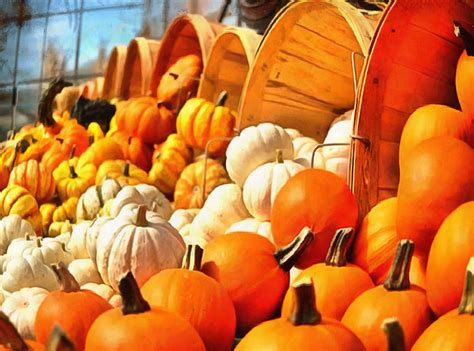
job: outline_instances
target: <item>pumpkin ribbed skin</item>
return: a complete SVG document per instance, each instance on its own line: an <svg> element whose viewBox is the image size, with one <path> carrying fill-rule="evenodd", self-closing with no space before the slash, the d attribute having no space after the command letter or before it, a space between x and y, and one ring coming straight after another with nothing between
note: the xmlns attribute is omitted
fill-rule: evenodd
<svg viewBox="0 0 474 351"><path fill-rule="evenodd" d="M32 159L17 165L19 166L14 167L10 176L9 184L16 184L25 188L36 198L39 203L47 202L53 197L55 190L55 182L51 173L47 171L43 165L36 160Z"/></svg>
<svg viewBox="0 0 474 351"><path fill-rule="evenodd" d="M35 160L40 161L43 156L52 146L55 140L51 138L44 138L30 145L25 152L20 155L18 159L18 163L25 162L29 160Z"/></svg>
<svg viewBox="0 0 474 351"><path fill-rule="evenodd" d="M196 208L201 208L210 193L217 187L230 182L228 175L224 167L218 162L212 159L207 159L207 166L205 195L203 199L203 189L202 191L204 172L204 160L199 161L189 165L183 170L176 184L174 194L175 204L175 208L179 209Z"/></svg>
<svg viewBox="0 0 474 351"><path fill-rule="evenodd" d="M401 136L399 154L399 161L402 166L410 151L421 142L431 138L443 136L451 136L462 140L467 138L466 131L467 123L466 118L461 111L442 105L427 105L419 108L411 114L405 125ZM469 140L464 141L469 142Z"/></svg>
<svg viewBox="0 0 474 351"><path fill-rule="evenodd" d="M76 197L71 197L65 201L59 206L55 209L53 213L52 220L55 222L63 222L67 220L71 222L71 223L75 223L76 221L76 209L78 202L78 198Z"/></svg>
<svg viewBox="0 0 474 351"><path fill-rule="evenodd" d="M165 140L167 136L175 130L175 117L173 113L161 104L158 108L158 100L151 97L136 97L117 105L116 121L119 129L130 135L140 138L144 143L149 144L159 143Z"/></svg>
<svg viewBox="0 0 474 351"><path fill-rule="evenodd" d="M107 160L113 160L124 159L124 155L119 145L115 141L110 138L103 138L92 144L84 154L79 158L78 165L80 168L90 163L94 164L96 168L101 167L99 166Z"/></svg>
<svg viewBox="0 0 474 351"><path fill-rule="evenodd" d="M315 235L314 240L296 263L297 268L306 268L313 264L318 263L324 260L333 236L337 229L348 227L356 228L358 219L358 209L355 198L343 179L328 171L316 169L310 169L300 172L288 180L278 194L273 204L271 218L273 238L277 246L287 245L299 232L305 226L309 227Z"/></svg>
<svg viewBox="0 0 474 351"><path fill-rule="evenodd" d="M474 119L474 93L472 87L472 82L474 78L474 56L469 56L465 50L464 50L458 61L457 65L455 82L457 94L461 107L463 111L471 120Z"/></svg>
<svg viewBox="0 0 474 351"><path fill-rule="evenodd" d="M57 205L53 203L45 203L40 206L39 211L41 215L42 221L43 231L47 234L50 226L53 222L53 215L57 207Z"/></svg>
<svg viewBox="0 0 474 351"><path fill-rule="evenodd" d="M135 185L143 183L148 183L149 181L147 173L142 169L123 160L108 160L103 163L99 168L95 180L95 184L100 185L107 178L116 179L119 183L124 184L131 185Z"/></svg>
<svg viewBox="0 0 474 351"><path fill-rule="evenodd" d="M215 105L213 103L200 98L195 98L187 101L181 110L177 118L177 132L185 140L188 145L199 149L204 150L208 141L216 138L229 137L234 136L234 129L236 121L236 112L230 110L228 107ZM217 141L210 144L208 148L209 155L216 157L224 156L229 141Z"/></svg>
<svg viewBox="0 0 474 351"><path fill-rule="evenodd" d="M469 261L470 257L474 256L474 200L463 204L448 215L440 227L433 241L428 259L427 270L427 294L429 303L436 315L440 316L455 308L458 304L462 295L465 277L465 269Z"/></svg>
<svg viewBox="0 0 474 351"><path fill-rule="evenodd" d="M202 62L200 57L196 55L188 55L179 58L175 63L168 68L167 72L163 75L157 88L156 94L159 101L166 102L171 105L176 109L179 110L184 102L191 96L195 96L198 85L198 79L202 69Z"/></svg>
<svg viewBox="0 0 474 351"><path fill-rule="evenodd" d="M149 173L150 181L162 192L166 194L172 194L174 191L176 183L181 173L192 160L192 150L187 146L182 138L177 134L171 134L164 143L156 146L152 158L153 166Z"/></svg>
<svg viewBox="0 0 474 351"><path fill-rule="evenodd" d="M415 243L415 249L418 255L426 258L434 236L445 217L461 204L474 199L474 150L460 140L450 137L439 137L424 141L415 147L408 156L404 165L400 170L400 180L398 192L397 229L398 238L412 239Z"/></svg>
<svg viewBox="0 0 474 351"><path fill-rule="evenodd" d="M87 130L74 119L72 120L68 120L63 127L57 137L63 140L63 143L69 151L75 144L76 148L75 155L80 156L89 146Z"/></svg>
<svg viewBox="0 0 474 351"><path fill-rule="evenodd" d="M69 160L63 161L53 173L53 176L56 182L58 195L61 200L64 201L71 197L75 197L79 198L87 189L90 186L94 184L97 170L94 164L91 163L78 167L78 158L75 157Z"/></svg>
<svg viewBox="0 0 474 351"><path fill-rule="evenodd" d="M60 163L68 159L68 156L71 150L68 150L68 145L63 144L62 140L56 140L52 145L48 151L46 151L42 157L41 162L49 173L51 173L58 167Z"/></svg>
<svg viewBox="0 0 474 351"><path fill-rule="evenodd" d="M0 216L4 217L10 214L17 214L26 219L27 217L35 215L38 211L38 205L35 199L28 190L16 184L11 184L0 193Z"/></svg>

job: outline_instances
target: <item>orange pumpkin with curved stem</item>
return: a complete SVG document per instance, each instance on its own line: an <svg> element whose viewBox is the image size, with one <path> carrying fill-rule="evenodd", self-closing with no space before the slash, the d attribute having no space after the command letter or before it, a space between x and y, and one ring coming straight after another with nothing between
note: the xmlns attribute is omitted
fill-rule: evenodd
<svg viewBox="0 0 474 351"><path fill-rule="evenodd" d="M89 140L87 130L74 119L67 121L61 131L57 137L63 140L64 147L70 151L75 144L76 147L75 155L80 156L89 146Z"/></svg>
<svg viewBox="0 0 474 351"><path fill-rule="evenodd" d="M31 159L14 167L10 175L9 184L16 184L21 186L28 190L37 200L40 204L51 200L55 192L55 182L52 175L41 163L34 159Z"/></svg>
<svg viewBox="0 0 474 351"><path fill-rule="evenodd" d="M474 80L474 36L470 33L458 23L455 22L455 33L464 41L465 49L460 56L457 64L455 81L457 94L463 112L472 120L474 120L474 92L472 88L472 83Z"/></svg>
<svg viewBox="0 0 474 351"><path fill-rule="evenodd" d="M95 180L96 185L101 185L104 179L109 178L116 179L119 183L124 184L131 185L135 185L143 183L149 183L148 175L145 171L132 164L127 161L121 160L106 160L99 168Z"/></svg>
<svg viewBox="0 0 474 351"><path fill-rule="evenodd" d="M95 320L87 335L86 346L86 351L109 351L130 350L153 351L178 350L197 351L205 351L205 347L201 339L189 322L175 314L158 307L151 307L141 294L137 283L130 272L120 281L119 288L123 302L123 306L104 313Z"/></svg>
<svg viewBox="0 0 474 351"><path fill-rule="evenodd" d="M158 103L157 99L150 97L137 97L127 100L126 102L117 105L116 120L119 129L130 135L140 138L144 143L149 144L159 143L165 140L168 135L175 131L175 115L163 105Z"/></svg>
<svg viewBox="0 0 474 351"><path fill-rule="evenodd" d="M196 55L188 55L179 58L167 71L162 77L156 91L157 96L159 101L167 103L172 109L179 110L186 100L193 96L195 96L199 82L198 78L202 70L202 63L201 58Z"/></svg>
<svg viewBox="0 0 474 351"><path fill-rule="evenodd" d="M155 145L155 149L153 153L152 160L153 165L149 173L150 181L162 192L168 195L172 195L174 191L176 183L180 175L185 168L192 160L192 149L187 146L182 138L177 134L170 134L165 142L159 145Z"/></svg>
<svg viewBox="0 0 474 351"><path fill-rule="evenodd" d="M326 258L325 263L316 264L306 269L298 275L294 282L298 282L310 278L314 284L317 305L320 306L320 312L325 317L340 320L348 307L361 293L373 287L374 285L369 275L359 267L353 264L347 263L346 258L347 251L351 243L353 228L345 228L337 231L332 242ZM294 296L289 290L286 294L282 309L282 316L287 316L291 315L292 306L294 305Z"/></svg>
<svg viewBox="0 0 474 351"><path fill-rule="evenodd" d="M44 351L44 345L32 340L24 340L20 335L14 326L3 312L0 311L0 351Z"/></svg>
<svg viewBox="0 0 474 351"><path fill-rule="evenodd" d="M360 226L353 245L351 261L369 273L374 283L377 285L383 284L389 272L391 264L395 255L398 241L396 229L397 198L393 197L382 201L371 209L362 222ZM410 268L410 279L412 283L424 289L426 288L426 283L425 270L426 262L417 256L413 256Z"/></svg>
<svg viewBox="0 0 474 351"><path fill-rule="evenodd" d="M310 278L306 278L294 284L290 290L295 302L292 307L289 316L284 316L280 318L262 323L249 332L240 342L234 350L238 351L269 350L281 350L344 351L348 350L355 351L361 351L366 350L357 336L340 322L336 320L322 316L318 310L314 292L317 288L313 284Z"/></svg>
<svg viewBox="0 0 474 351"><path fill-rule="evenodd" d="M212 159L207 159L207 167L205 175L205 181L206 179L204 198L203 197L203 193L204 165L205 161L203 160L188 165L182 172L176 184L174 194L175 208L179 209L196 208L201 208L210 193L218 186L229 183L230 179L224 167L218 162Z"/></svg>
<svg viewBox="0 0 474 351"><path fill-rule="evenodd" d="M208 243L204 249L202 272L212 277L221 283L227 291L233 302L236 312L238 333L244 334L260 323L270 318L279 310L289 283L289 271L293 266L295 262L308 246L313 238L313 234L308 228L304 228L292 243L278 251L266 237L253 233L235 232L215 238Z"/></svg>
<svg viewBox="0 0 474 351"><path fill-rule="evenodd" d="M230 350L232 345L236 326L235 310L231 300L224 288L215 280L200 272L203 249L196 245L188 245L186 254L183 260L183 265L181 269L166 269L151 277L141 288L143 296L152 306L157 306L176 313L190 322L202 338L208 351Z"/></svg>
<svg viewBox="0 0 474 351"><path fill-rule="evenodd" d="M356 200L344 180L338 176L328 171L317 169L309 169L301 172L290 178L277 195L272 207L271 220L273 237L277 246L287 245L304 226L310 227L314 234L314 239L310 246L296 263L296 268L305 268L324 260L333 236L337 229L348 227L356 228L358 220L358 208Z"/></svg>
<svg viewBox="0 0 474 351"><path fill-rule="evenodd" d="M427 270L427 293L429 304L438 317L444 314L455 308L458 304L462 294L465 278L464 270L469 261L470 257L474 256L474 200L463 204L457 208L450 214L446 218L440 227L433 241L428 259Z"/></svg>
<svg viewBox="0 0 474 351"><path fill-rule="evenodd" d="M68 145L64 144L62 139L56 139L53 143L50 149L43 154L41 161L45 168L48 172L52 172L58 167L60 163L68 159L68 156L72 149L72 146L70 150Z"/></svg>
<svg viewBox="0 0 474 351"><path fill-rule="evenodd" d="M72 275L68 271L64 264L60 263L58 267L52 266L58 276L61 286L61 291L50 292L38 308L35 324L35 334L38 342L45 343L56 325L60 326L68 336L74 344L77 350L83 350L85 345L86 336L89 329L96 318L106 311L112 309L112 306L104 299L93 292L88 290L81 290L79 285Z"/></svg>
<svg viewBox="0 0 474 351"><path fill-rule="evenodd" d="M152 163L152 156L153 152L151 148L147 145L141 141L141 139L134 137L128 137L126 147L126 152L124 152L125 158L137 166L146 171L150 170Z"/></svg>
<svg viewBox="0 0 474 351"><path fill-rule="evenodd" d="M452 137L445 136L427 140L417 145L408 156L400 171L400 181L398 191L397 220L397 234L400 239L406 238L415 241L416 254L426 259L433 239L439 227L443 221L456 207L465 202L474 200L474 150L463 142Z"/></svg>
<svg viewBox="0 0 474 351"><path fill-rule="evenodd" d="M25 162L29 160L35 160L40 161L45 153L51 148L55 140L51 138L46 138L38 141L32 144L27 148L25 152L20 154L18 158L18 163Z"/></svg>
<svg viewBox="0 0 474 351"><path fill-rule="evenodd" d="M441 317L426 329L413 346L412 351L426 351L424 350L443 351L474 350L474 344L473 332L474 328L474 257L471 257L467 267L467 271L465 276L464 289L458 308L447 313Z"/></svg>
<svg viewBox="0 0 474 351"><path fill-rule="evenodd" d="M179 113L177 120L177 132L186 142L190 146L199 149L204 150L209 141L218 138L228 138L233 136L237 113L224 106L227 96L227 92L223 91L219 96L215 104L200 98L196 98L188 100ZM208 145L208 152L211 157L219 157L224 156L230 140L216 141Z"/></svg>
<svg viewBox="0 0 474 351"><path fill-rule="evenodd" d="M414 243L408 240L401 240L398 246L396 255L389 274L384 284L368 290L359 295L349 307L342 318L342 323L352 330L362 341L368 351L377 350L385 350L386 339L380 326L385 318L392 317L398 318L405 333L407 349L410 349L418 337L431 323L431 312L428 305L425 291L418 287L410 284L409 273L411 259L414 249Z"/></svg>

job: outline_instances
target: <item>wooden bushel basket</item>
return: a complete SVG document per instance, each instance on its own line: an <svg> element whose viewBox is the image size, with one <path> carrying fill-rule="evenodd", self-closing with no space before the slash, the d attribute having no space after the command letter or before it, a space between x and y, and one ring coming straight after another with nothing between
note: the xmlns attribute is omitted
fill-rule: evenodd
<svg viewBox="0 0 474 351"><path fill-rule="evenodd" d="M361 216L365 215L378 202L389 197L396 196L399 178L398 151L402 129L411 113L421 106L428 104L445 104L459 109L454 82L456 65L463 48L461 41L454 36L453 20L458 20L467 26L474 24L474 0L446 0L428 1L394 0L386 10L375 35L367 61L362 73L358 101L355 113L354 133L369 139L370 143L365 145L356 140L352 142L350 173L350 185L359 201Z"/></svg>
<svg viewBox="0 0 474 351"><path fill-rule="evenodd" d="M228 97L226 105L233 110L237 110L245 81L249 70L254 60L257 49L262 37L252 30L246 28L228 27L215 40L204 68L200 82L197 96L214 102L223 90L228 91Z"/></svg>
<svg viewBox="0 0 474 351"><path fill-rule="evenodd" d="M194 54L201 57L203 64L205 64L213 41L215 37L223 28L220 24L215 24L208 22L202 15L189 14L176 17L167 29L161 41L161 46L154 64L152 77L149 88L153 96L156 96L156 91L162 76L171 65L176 62L179 58L187 55Z"/></svg>
<svg viewBox="0 0 474 351"><path fill-rule="evenodd" d="M367 54L379 13L372 18L365 17L359 10L342 0L292 1L278 13L267 29L245 83L239 111L238 130L266 121L275 123L288 128L296 128L322 143L333 118L354 107L354 79L352 57L356 52L355 65L356 76L361 71L364 58Z"/></svg>
<svg viewBox="0 0 474 351"><path fill-rule="evenodd" d="M138 37L131 40L127 48L126 60L125 60L123 77L121 82L120 95L121 98L126 99L137 96L149 95L149 88L153 66L159 51L160 43L159 41Z"/></svg>
<svg viewBox="0 0 474 351"><path fill-rule="evenodd" d="M127 47L124 45L118 45L113 48L109 57L104 77L103 98L108 99L112 99L120 96L120 91L121 83L123 78L124 68L126 57Z"/></svg>

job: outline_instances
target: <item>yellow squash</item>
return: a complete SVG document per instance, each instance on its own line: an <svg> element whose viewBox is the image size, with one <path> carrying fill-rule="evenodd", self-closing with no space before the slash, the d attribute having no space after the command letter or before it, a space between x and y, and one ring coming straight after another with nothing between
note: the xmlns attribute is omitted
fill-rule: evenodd
<svg viewBox="0 0 474 351"><path fill-rule="evenodd" d="M59 197L63 202L71 197L75 197L79 198L87 189L90 186L94 184L97 169L93 163L89 163L84 165L78 166L78 158L74 156L74 158L64 161L54 170L53 174L56 184Z"/></svg>

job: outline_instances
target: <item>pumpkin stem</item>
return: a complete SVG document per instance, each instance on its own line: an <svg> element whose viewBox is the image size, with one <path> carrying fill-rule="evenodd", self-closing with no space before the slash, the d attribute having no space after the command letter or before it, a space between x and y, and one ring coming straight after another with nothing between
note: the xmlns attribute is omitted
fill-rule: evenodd
<svg viewBox="0 0 474 351"><path fill-rule="evenodd" d="M77 146L75 143L70 150L69 159L72 159L75 155L76 150Z"/></svg>
<svg viewBox="0 0 474 351"><path fill-rule="evenodd" d="M77 178L78 176L73 165L69 165L70 173L70 178Z"/></svg>
<svg viewBox="0 0 474 351"><path fill-rule="evenodd" d="M29 349L28 345L25 342L9 319L4 313L0 311L0 345L4 345L13 351L28 351Z"/></svg>
<svg viewBox="0 0 474 351"><path fill-rule="evenodd" d="M42 246L40 238L37 238L36 240L36 244L37 248L43 247Z"/></svg>
<svg viewBox="0 0 474 351"><path fill-rule="evenodd" d="M148 222L146 218L146 213L148 209L146 205L140 205L138 208L135 224L137 226L144 227L148 226Z"/></svg>
<svg viewBox="0 0 474 351"><path fill-rule="evenodd" d="M468 264L467 269L465 283L463 293L460 304L458 310L460 314L467 314L474 315L474 257L471 257Z"/></svg>
<svg viewBox="0 0 474 351"><path fill-rule="evenodd" d="M91 146L94 142L94 135L89 135L88 138L88 145Z"/></svg>
<svg viewBox="0 0 474 351"><path fill-rule="evenodd" d="M394 317L386 318L383 322L381 327L386 335L387 341L387 351L404 351L406 350L403 330L400 324L398 319Z"/></svg>
<svg viewBox="0 0 474 351"><path fill-rule="evenodd" d="M125 162L124 167L123 174L125 177L129 177L130 175L130 164L127 160L127 162Z"/></svg>
<svg viewBox="0 0 474 351"><path fill-rule="evenodd" d="M274 256L283 270L288 271L293 267L295 263L313 239L314 235L309 227L304 227L296 237L288 245L277 250Z"/></svg>
<svg viewBox="0 0 474 351"><path fill-rule="evenodd" d="M124 315L133 314L137 314L146 312L151 310L150 306L147 301L143 297L137 283L132 273L130 271L119 281L119 289L123 302L122 312Z"/></svg>
<svg viewBox="0 0 474 351"><path fill-rule="evenodd" d="M15 146L13 155L11 164L10 165L8 168L10 172L14 167L15 167L17 163L17 159L19 154L20 148L20 143L17 143Z"/></svg>
<svg viewBox="0 0 474 351"><path fill-rule="evenodd" d="M453 21L454 25L454 32L456 36L462 40L465 46L467 55L470 56L474 56L474 36L469 32L457 21Z"/></svg>
<svg viewBox="0 0 474 351"><path fill-rule="evenodd" d="M410 287L409 271L414 249L414 245L413 241L409 240L401 240L398 244L397 251L389 273L387 278L384 283L385 289L389 291L397 291L409 289Z"/></svg>
<svg viewBox="0 0 474 351"><path fill-rule="evenodd" d="M53 330L48 339L45 346L45 351L74 351L75 347L73 343L67 336L61 328L57 324Z"/></svg>
<svg viewBox="0 0 474 351"><path fill-rule="evenodd" d="M131 135L128 139L127 144L130 145L132 140L132 136Z"/></svg>
<svg viewBox="0 0 474 351"><path fill-rule="evenodd" d="M200 271L203 253L203 249L198 245L187 245L187 247L185 255L183 258L181 269L187 269L193 271Z"/></svg>
<svg viewBox="0 0 474 351"><path fill-rule="evenodd" d="M79 284L74 277L68 270L63 262L59 262L58 265L53 265L51 266L53 270L56 274L59 280L61 287L61 291L68 292L76 292L80 290L80 286Z"/></svg>
<svg viewBox="0 0 474 351"><path fill-rule="evenodd" d="M325 261L326 266L332 266L341 267L346 265L347 261L347 253L351 239L354 229L352 228L343 228L337 230L333 238L329 248Z"/></svg>
<svg viewBox="0 0 474 351"><path fill-rule="evenodd" d="M275 163L282 164L284 162L283 159L283 153L281 149L277 149L276 152L276 156Z"/></svg>
<svg viewBox="0 0 474 351"><path fill-rule="evenodd" d="M315 325L320 323L322 318L316 307L316 300L313 282L311 278L304 278L293 284L292 288L295 298L291 314L289 319L294 326L302 325Z"/></svg>
<svg viewBox="0 0 474 351"><path fill-rule="evenodd" d="M56 138L56 139L61 145L64 141L64 139L60 138Z"/></svg>
<svg viewBox="0 0 474 351"><path fill-rule="evenodd" d="M218 95L215 105L217 107L219 107L224 106L228 97L228 92L224 90Z"/></svg>

